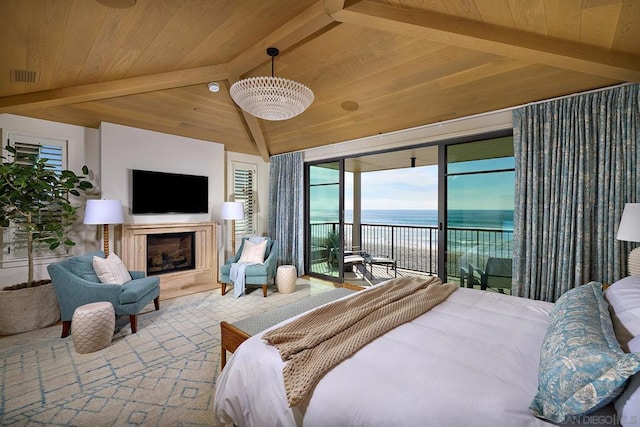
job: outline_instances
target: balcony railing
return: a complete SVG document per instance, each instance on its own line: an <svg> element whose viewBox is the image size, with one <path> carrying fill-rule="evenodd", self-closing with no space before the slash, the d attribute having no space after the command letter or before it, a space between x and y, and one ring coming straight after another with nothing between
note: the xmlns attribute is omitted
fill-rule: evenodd
<svg viewBox="0 0 640 427"><path fill-rule="evenodd" d="M390 257L397 261L397 268L431 274L438 274L438 227L396 225L360 224L360 247L354 247L352 240L353 232L353 223L345 223L344 228L345 243L344 247L348 249L362 250L370 254ZM484 266L488 257L512 258L512 244L513 230L450 227L448 231L448 253L446 265L448 276L459 277L460 267L465 267L469 264ZM339 224L332 222L311 224L312 248L312 264L319 262L327 262L328 248L337 245L338 239Z"/></svg>

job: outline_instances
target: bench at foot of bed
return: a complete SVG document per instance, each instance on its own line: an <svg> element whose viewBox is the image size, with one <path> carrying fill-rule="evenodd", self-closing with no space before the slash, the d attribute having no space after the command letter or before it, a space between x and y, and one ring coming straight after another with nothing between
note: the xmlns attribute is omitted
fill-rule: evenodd
<svg viewBox="0 0 640 427"><path fill-rule="evenodd" d="M270 311L232 323L224 321L220 322L221 334L221 370L226 365L226 352L228 351L232 353L248 338L273 326L287 319L343 297L352 294L356 290L344 288L336 288L286 305Z"/></svg>

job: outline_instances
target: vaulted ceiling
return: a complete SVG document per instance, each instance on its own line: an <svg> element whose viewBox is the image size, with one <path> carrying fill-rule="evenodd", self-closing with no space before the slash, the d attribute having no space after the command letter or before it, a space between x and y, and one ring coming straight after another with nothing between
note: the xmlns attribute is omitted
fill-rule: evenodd
<svg viewBox="0 0 640 427"><path fill-rule="evenodd" d="M447 120L625 82L640 82L640 1L627 0L138 0L134 6L122 9L107 7L95 0L0 0L3 21L0 27L0 113L9 113L95 128L103 121L222 143L229 150L263 157ZM273 122L258 119L240 110L229 96L229 85L243 77L272 74L270 59L265 52L271 45L281 50L275 61L275 75L303 83L314 91L315 101L307 111L291 120ZM223 89L217 93L208 92L207 82L218 81Z"/></svg>

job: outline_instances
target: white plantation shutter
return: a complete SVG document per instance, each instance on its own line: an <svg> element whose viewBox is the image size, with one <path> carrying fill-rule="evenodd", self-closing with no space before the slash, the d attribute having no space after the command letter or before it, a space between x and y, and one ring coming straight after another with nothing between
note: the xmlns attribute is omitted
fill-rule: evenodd
<svg viewBox="0 0 640 427"><path fill-rule="evenodd" d="M47 167L60 173L66 167L66 141L30 136L10 132L7 136L7 143L15 148L18 162L24 164L33 164L29 156L36 155L38 159L47 159ZM27 243L25 234L13 224L2 230L2 261L8 261L27 260ZM63 244L54 251L51 251L45 242L34 242L34 258L40 258L64 254L68 251ZM47 209L47 215L56 214L57 210L53 205ZM5 151L5 156L12 160L12 154Z"/></svg>
<svg viewBox="0 0 640 427"><path fill-rule="evenodd" d="M233 199L237 202L243 202L245 219L241 220L236 220L235 227L236 241L240 242L241 237L250 236L257 234L257 212L256 199L257 177L257 166L252 164L233 162Z"/></svg>

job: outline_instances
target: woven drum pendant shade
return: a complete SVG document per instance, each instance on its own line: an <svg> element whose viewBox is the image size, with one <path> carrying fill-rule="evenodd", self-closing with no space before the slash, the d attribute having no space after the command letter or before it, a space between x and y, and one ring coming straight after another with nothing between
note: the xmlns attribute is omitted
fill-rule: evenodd
<svg viewBox="0 0 640 427"><path fill-rule="evenodd" d="M290 119L304 112L314 100L314 93L306 86L298 82L273 76L269 77L252 77L238 81L231 86L230 93L232 98L240 108L256 117L266 120L275 121ZM279 52L274 48L268 48L267 53L272 57L272 73L273 75L274 58Z"/></svg>

